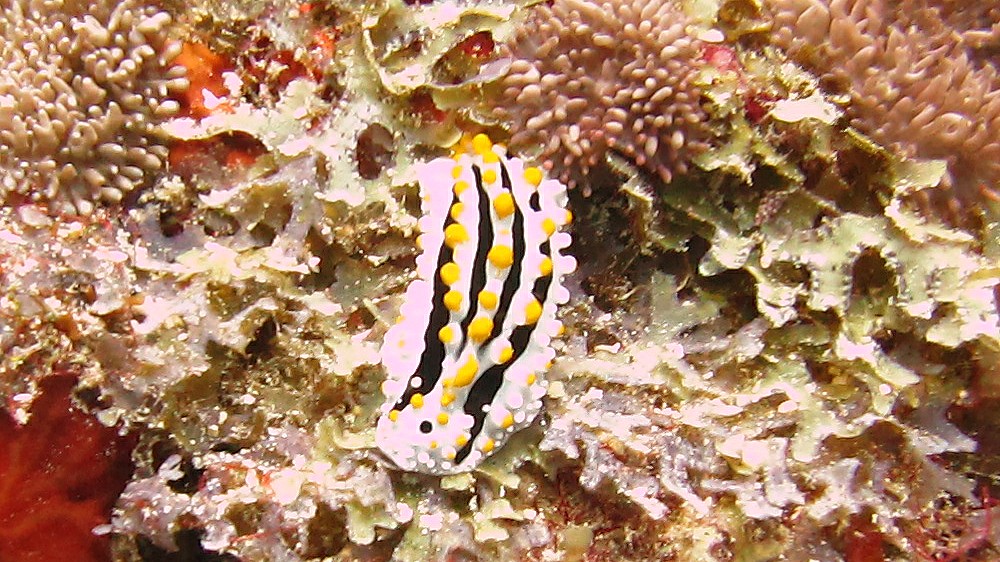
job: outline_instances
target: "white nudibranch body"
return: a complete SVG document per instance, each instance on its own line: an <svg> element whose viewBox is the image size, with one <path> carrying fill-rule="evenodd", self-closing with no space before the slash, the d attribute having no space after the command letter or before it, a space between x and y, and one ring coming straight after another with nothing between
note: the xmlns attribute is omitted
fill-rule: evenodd
<svg viewBox="0 0 1000 562"><path fill-rule="evenodd" d="M398 323L387 332L380 356L388 375L382 389L386 397L376 431L377 446L402 469L437 474L468 472L506 441L510 435L530 424L539 412L546 387L544 375L555 355L550 341L563 330L555 312L570 296L561 279L576 268L575 258L561 253L572 242L568 233L559 230L570 222L565 185L544 177L541 171L505 154L504 147L493 145L485 135L475 136L471 150L424 164L418 172L423 215L419 222L417 277L407 288Z"/></svg>

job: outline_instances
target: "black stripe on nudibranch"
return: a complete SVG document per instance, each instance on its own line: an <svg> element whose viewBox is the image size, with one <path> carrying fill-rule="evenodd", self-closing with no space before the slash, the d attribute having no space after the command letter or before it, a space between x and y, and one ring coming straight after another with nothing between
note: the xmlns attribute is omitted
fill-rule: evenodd
<svg viewBox="0 0 1000 562"><path fill-rule="evenodd" d="M484 345L492 341L499 335L511 306L513 297L519 286L526 245L524 227L524 216L520 208L515 207L513 218L512 233L512 251L514 258L503 284L499 301L500 305L495 313L493 321L493 330ZM511 179L506 166L501 161L500 165L502 185L505 192L513 194Z"/></svg>
<svg viewBox="0 0 1000 562"><path fill-rule="evenodd" d="M536 212L541 211L539 195L537 191L530 195L529 200L529 205L532 210Z"/></svg>
<svg viewBox="0 0 1000 562"><path fill-rule="evenodd" d="M442 373L442 366L445 355L445 347L438 337L438 333L449 321L450 313L444 302L444 295L450 289L439 276L435 275L430 318L423 338L424 346L417 369L411 376L404 393L396 403L393 409L400 410L407 405L415 394L419 393L423 395L429 394L440 378ZM453 260L454 251L443 242L440 247L436 270L440 271L443 266ZM442 227L442 231L455 221L448 215ZM414 387L412 383L414 378L420 378L420 383ZM452 204L457 203L458 199L457 195L453 195Z"/></svg>
<svg viewBox="0 0 1000 562"><path fill-rule="evenodd" d="M469 308L460 325L462 338L459 350L467 344L469 326L478 311L478 293L484 289L487 276L486 269L487 255L493 243L494 232L489 210L490 206L490 199L483 184L482 172L478 165L473 165L472 169L475 180L477 195L478 221L478 243L472 269L470 287L467 296Z"/></svg>
<svg viewBox="0 0 1000 562"><path fill-rule="evenodd" d="M505 373L511 365L515 364L517 360L526 349L536 325L518 325L512 332L510 339L511 345L514 351L511 360L502 364L494 365L485 371L473 385L462 409L473 419L473 424L469 432L471 437L469 441L457 451L455 460L460 464L471 452L472 444L482 431L487 414L484 407L495 403L498 391L504 379Z"/></svg>

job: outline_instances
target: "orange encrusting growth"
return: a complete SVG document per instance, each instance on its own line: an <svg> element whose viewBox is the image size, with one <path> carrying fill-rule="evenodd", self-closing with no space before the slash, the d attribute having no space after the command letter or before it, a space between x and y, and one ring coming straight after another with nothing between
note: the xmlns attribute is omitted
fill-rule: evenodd
<svg viewBox="0 0 1000 562"><path fill-rule="evenodd" d="M185 67L190 85L186 91L178 97L181 104L180 117L202 119L216 113L233 113L233 106L225 98L229 93L222 76L224 72L235 69L233 63L200 43L186 42L173 63ZM238 135L221 135L210 139L175 142L170 146L168 161L174 171L183 175L189 175L185 168L190 167L201 171L206 163L218 164L229 170L243 170L251 166L264 151L263 146L258 141L242 138ZM210 95L221 99L217 104L210 104L206 98Z"/></svg>
<svg viewBox="0 0 1000 562"><path fill-rule="evenodd" d="M223 82L222 73L233 68L231 63L202 44L186 42L173 64L182 65L187 71L187 75L190 85L186 92L180 97L181 107L180 115L201 119L217 111L232 112L232 108L227 102L223 102L218 106L212 109L206 107L205 90L220 98L229 92Z"/></svg>

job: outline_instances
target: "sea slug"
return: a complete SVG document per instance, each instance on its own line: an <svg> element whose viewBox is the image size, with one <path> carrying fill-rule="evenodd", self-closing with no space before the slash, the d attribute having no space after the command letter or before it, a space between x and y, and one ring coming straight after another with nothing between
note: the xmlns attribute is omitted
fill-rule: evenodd
<svg viewBox="0 0 1000 562"><path fill-rule="evenodd" d="M388 374L382 388L386 398L376 430L376 443L401 469L436 474L468 472L503 444L510 435L530 424L539 412L546 387L544 375L556 354L549 344L563 329L556 317L557 306L567 302L569 294L561 279L576 268L575 258L561 253L572 242L569 234L559 230L571 221L565 186L517 158L507 157L505 149L481 134L473 138L470 149L457 151L453 158L440 158L422 165L418 173L423 215L419 222L417 278L408 286L398 322L387 332L380 356Z"/></svg>

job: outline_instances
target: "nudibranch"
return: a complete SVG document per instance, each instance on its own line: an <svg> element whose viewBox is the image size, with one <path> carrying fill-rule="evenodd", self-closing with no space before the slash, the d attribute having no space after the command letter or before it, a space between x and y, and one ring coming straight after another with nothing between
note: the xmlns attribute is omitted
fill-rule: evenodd
<svg viewBox="0 0 1000 562"><path fill-rule="evenodd" d="M388 376L382 387L386 399L376 430L377 446L402 469L434 474L452 474L471 470L538 415L546 388L544 375L555 356L550 340L562 332L556 309L570 297L561 280L577 266L574 257L560 253L572 242L569 234L560 230L571 221L565 186L517 158L508 157L504 148L481 134L474 137L468 150L457 150L453 158L440 158L423 164L418 171L423 216L419 221L417 275L407 288L398 323L388 330L380 355Z"/></svg>

